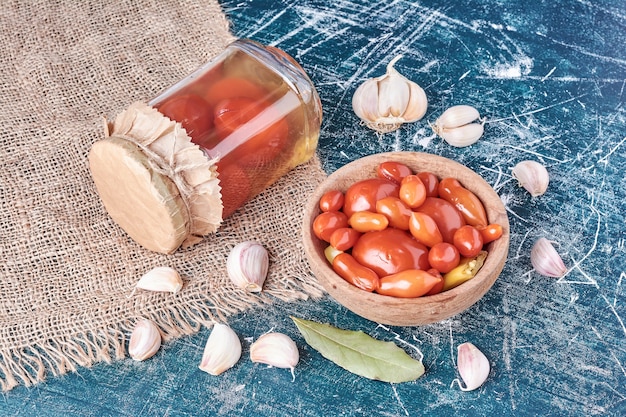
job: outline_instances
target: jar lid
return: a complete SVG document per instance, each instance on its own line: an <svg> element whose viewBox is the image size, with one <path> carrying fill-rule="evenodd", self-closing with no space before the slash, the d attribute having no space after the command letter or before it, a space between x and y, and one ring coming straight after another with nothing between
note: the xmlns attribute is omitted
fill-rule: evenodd
<svg viewBox="0 0 626 417"><path fill-rule="evenodd" d="M209 159L201 149L193 143L180 124L169 119L153 108L143 103L135 103L118 115L113 123L106 126L106 138L94 143L88 157L92 178L105 208L113 220L128 233L131 238L149 250L164 253L171 253L181 246L189 246L201 240L203 235L216 231L222 221L222 209L221 191L215 165L217 161Z"/></svg>

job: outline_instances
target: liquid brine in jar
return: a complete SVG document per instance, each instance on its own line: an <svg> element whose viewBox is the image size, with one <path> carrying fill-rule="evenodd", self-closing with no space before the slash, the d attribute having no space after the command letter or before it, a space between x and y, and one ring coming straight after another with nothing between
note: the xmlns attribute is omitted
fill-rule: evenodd
<svg viewBox="0 0 626 417"><path fill-rule="evenodd" d="M216 230L223 220L295 167L306 162L314 155L317 145L322 115L320 99L312 83L300 65L283 51L248 40L236 40L214 59L147 102L135 102L107 125L105 138L94 143L89 154L89 165L96 188L108 213L136 242L153 251L171 253L181 246L188 246L201 241L203 236Z"/></svg>
<svg viewBox="0 0 626 417"><path fill-rule="evenodd" d="M293 168L309 160L315 152L321 118L321 107L316 93L301 67L291 58L279 49L260 45L250 41L236 41L217 60L148 102L166 116L181 123L195 144L199 145L211 159L218 158L217 169L224 207L223 218L228 216L247 201L261 192Z"/></svg>

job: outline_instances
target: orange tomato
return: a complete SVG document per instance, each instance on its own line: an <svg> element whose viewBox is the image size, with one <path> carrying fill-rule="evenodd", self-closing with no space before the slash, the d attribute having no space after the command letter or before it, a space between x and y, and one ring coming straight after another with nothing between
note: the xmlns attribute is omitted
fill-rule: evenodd
<svg viewBox="0 0 626 417"><path fill-rule="evenodd" d="M381 199L376 202L376 210L377 212L386 216L390 226L403 230L409 230L409 221L412 213L412 210L403 203L399 198L390 196Z"/></svg>
<svg viewBox="0 0 626 417"><path fill-rule="evenodd" d="M416 175L410 175L405 177L404 177L401 183L399 191L399 198L408 206L413 209L414 209L422 205L426 198L426 187L420 178Z"/></svg>
<svg viewBox="0 0 626 417"><path fill-rule="evenodd" d="M288 142L288 133L289 127L287 121L283 118L279 118L277 112L273 110L270 104L243 97L221 100L214 109L214 116L215 134L213 138L214 143L204 145L211 155L218 155L234 160L243 166L259 167L265 165L278 157L285 148Z"/></svg>
<svg viewBox="0 0 626 417"><path fill-rule="evenodd" d="M377 274L372 270L360 264L354 257L347 253L343 252L334 257L332 265L333 270L345 280L358 288L371 292L377 290L379 285L379 279Z"/></svg>
<svg viewBox="0 0 626 417"><path fill-rule="evenodd" d="M459 181L453 178L444 178L439 183L438 189L439 193L439 197L451 203L457 208L464 218L467 223L474 226L486 226L488 222L485 209L479 198L472 192L461 185Z"/></svg>
<svg viewBox="0 0 626 417"><path fill-rule="evenodd" d="M408 269L395 274L384 276L379 279L379 286L376 291L381 295L385 295L404 298L416 298L426 294L436 285L441 283L442 278L433 275L424 270L416 269Z"/></svg>
<svg viewBox="0 0 626 417"><path fill-rule="evenodd" d="M433 218L427 214L419 212L412 212L409 222L409 230L411 234L415 239L428 247L432 247L444 240L437 224Z"/></svg>
<svg viewBox="0 0 626 417"><path fill-rule="evenodd" d="M380 276L390 275L406 269L422 269L426 270L430 268L428 261L428 249L422 244L413 239L409 233L405 231L389 227L381 231L376 231L364 233L352 248L352 254L357 260L361 264L373 270Z"/></svg>
<svg viewBox="0 0 626 417"><path fill-rule="evenodd" d="M377 170L377 176L394 182L400 184L405 177L409 175L413 174L412 169L405 164L393 161L385 161L378 165Z"/></svg>
<svg viewBox="0 0 626 417"><path fill-rule="evenodd" d="M440 242L429 249L428 259L431 267L443 274L448 272L455 268L460 263L460 253L455 245L445 242Z"/></svg>
<svg viewBox="0 0 626 417"><path fill-rule="evenodd" d="M338 211L342 209L344 201L344 195L341 191L337 190L330 190L325 193L321 196L319 203L320 210L324 212L331 211Z"/></svg>
<svg viewBox="0 0 626 417"><path fill-rule="evenodd" d="M318 238L327 242L330 242L330 237L335 230L341 228L348 227L348 218L343 212L323 212L314 218L313 227L313 232Z"/></svg>
<svg viewBox="0 0 626 417"><path fill-rule="evenodd" d="M465 220L461 214L454 205L441 198L427 197L422 205L416 211L429 215L436 223L438 228L442 235L444 242L453 243L453 236L455 231L462 226L466 224Z"/></svg>
<svg viewBox="0 0 626 417"><path fill-rule="evenodd" d="M347 223L355 230L361 233L384 230L388 226L389 222L386 216L382 214L365 211L360 211L352 214Z"/></svg>
<svg viewBox="0 0 626 417"><path fill-rule="evenodd" d="M453 244L459 251L461 255L467 258L472 258L478 255L478 253L483 249L483 241L482 234L474 226L466 225L461 227L454 233L453 240Z"/></svg>
<svg viewBox="0 0 626 417"><path fill-rule="evenodd" d="M240 97L248 98L257 101L264 100L268 93L260 86L244 78L232 77L225 77L217 80L209 86L205 93L204 98L212 109L222 100Z"/></svg>
<svg viewBox="0 0 626 417"><path fill-rule="evenodd" d="M429 197L439 197L438 191L439 179L434 173L425 171L424 172L420 172L416 175L422 180L426 188L426 195Z"/></svg>
<svg viewBox="0 0 626 417"><path fill-rule="evenodd" d="M172 98L157 106L158 111L173 121L180 122L188 134L196 144L200 145L204 137L209 134L213 126L213 114L211 109L207 102L199 96L192 94L188 94Z"/></svg>
<svg viewBox="0 0 626 417"><path fill-rule="evenodd" d="M379 178L372 178L359 181L353 184L346 190L343 211L348 217L358 211L375 211L376 202L384 197L393 196L398 197L399 185L390 180Z"/></svg>
<svg viewBox="0 0 626 417"><path fill-rule="evenodd" d="M490 224L486 226L478 226L477 228L480 232L483 238L483 243L486 244L498 239L502 236L503 232L502 226L498 224Z"/></svg>
<svg viewBox="0 0 626 417"><path fill-rule="evenodd" d="M353 247L356 243L362 234L354 229L350 227L345 227L334 230L330 236L330 240L329 242L331 246L340 251L346 251Z"/></svg>

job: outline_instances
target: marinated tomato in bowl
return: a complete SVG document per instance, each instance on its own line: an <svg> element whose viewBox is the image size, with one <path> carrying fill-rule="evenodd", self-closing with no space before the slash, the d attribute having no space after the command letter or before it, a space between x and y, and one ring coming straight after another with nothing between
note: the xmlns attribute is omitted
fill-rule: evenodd
<svg viewBox="0 0 626 417"><path fill-rule="evenodd" d="M502 226L489 222L485 208L478 197L453 177L439 178L429 171L415 172L402 162L384 161L377 166L375 177L361 180L350 185L345 192L335 189L324 192L319 201L320 212L313 221L313 234L328 244L324 252L334 271L346 281L364 290L394 297L413 298L440 293L455 287L471 279L477 274L488 255L486 245L502 236Z"/></svg>

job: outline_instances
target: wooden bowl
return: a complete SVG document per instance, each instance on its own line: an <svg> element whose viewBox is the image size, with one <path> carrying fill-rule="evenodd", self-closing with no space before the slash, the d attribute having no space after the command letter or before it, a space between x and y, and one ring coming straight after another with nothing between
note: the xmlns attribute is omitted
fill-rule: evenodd
<svg viewBox="0 0 626 417"><path fill-rule="evenodd" d="M431 154L410 152L391 152L368 156L347 164L333 173L317 187L306 206L303 224L303 240L304 248L312 270L321 284L334 299L353 312L365 318L381 324L404 326L426 325L449 318L467 309L479 300L492 286L503 268L508 255L509 239L509 223L505 209L498 195L484 179L468 168L454 161ZM438 294L411 299L386 296L362 290L345 281L333 271L332 267L325 258L324 251L328 244L315 236L312 231L312 225L315 218L320 212L319 201L322 195L329 190L337 189L345 192L349 186L360 180L376 177L376 167L383 161L396 161L406 164L416 172L429 170L440 178L453 177L479 197L485 206L489 222L501 225L503 229L503 236L485 246L488 254L484 264L474 278L452 289Z"/></svg>

